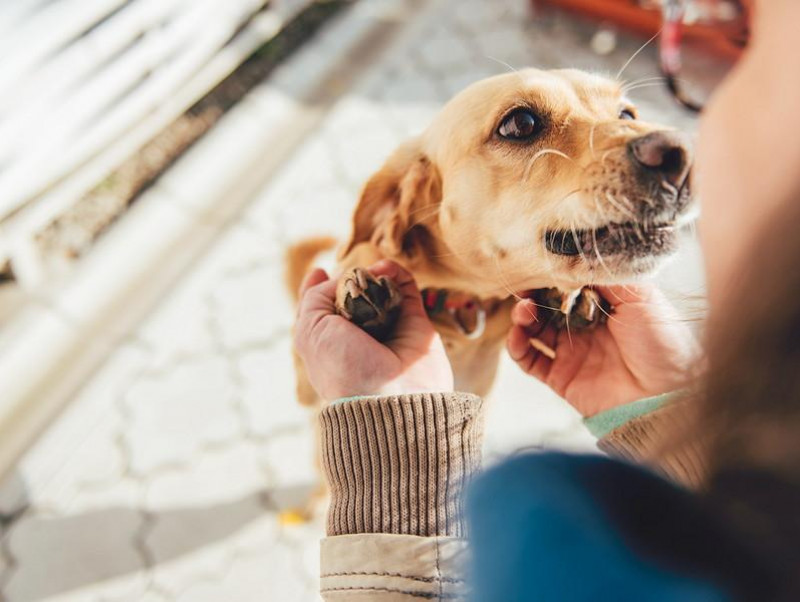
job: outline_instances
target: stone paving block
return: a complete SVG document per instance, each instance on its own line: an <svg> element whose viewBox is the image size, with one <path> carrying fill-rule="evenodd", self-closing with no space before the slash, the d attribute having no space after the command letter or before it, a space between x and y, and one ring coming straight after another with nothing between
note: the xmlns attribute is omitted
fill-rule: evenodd
<svg viewBox="0 0 800 602"><path fill-rule="evenodd" d="M442 105L436 98L445 96L446 92L438 80L434 80L426 74L417 73L407 74L400 72L375 91L384 104L384 109L390 117L400 111L411 111L413 115L422 115L422 120L403 122L398 123L396 119L392 120L398 128L402 127L401 135L405 138L417 133L421 133Z"/></svg>
<svg viewBox="0 0 800 602"><path fill-rule="evenodd" d="M278 515L270 509L263 510L244 527L227 539L235 555L250 555L260 553L274 545L281 528Z"/></svg>
<svg viewBox="0 0 800 602"><path fill-rule="evenodd" d="M65 461L63 466L47 483L29 487L27 494L31 506L59 512L72 513L86 506L105 505L105 499L118 500L124 504L135 504L137 500L138 484L124 477L127 469L122 451L117 438L121 432L116 425L102 425L71 451L70 457ZM113 421L113 415L108 414L109 422Z"/></svg>
<svg viewBox="0 0 800 602"><path fill-rule="evenodd" d="M9 517L18 513L28 504L29 500L28 487L18 468L15 468L4 480L0 488L0 516Z"/></svg>
<svg viewBox="0 0 800 602"><path fill-rule="evenodd" d="M162 368L182 358L213 353L214 341L210 326L211 314L207 297L200 291L193 291L186 293L178 291L154 314L147 318L138 331L138 335L152 347L153 351L149 366L154 369Z"/></svg>
<svg viewBox="0 0 800 602"><path fill-rule="evenodd" d="M274 265L259 267L245 273L231 275L220 279L217 290L213 294L216 324L222 344L228 349L232 350L254 345L262 345L277 334L288 331L292 321L293 309L286 287L283 283L284 267L283 262L277 260Z"/></svg>
<svg viewBox="0 0 800 602"><path fill-rule="evenodd" d="M117 399L142 370L148 358L148 352L136 343L126 343L114 351L98 373L78 392L75 399L21 460L12 476L0 486L0 500L4 497L7 487L13 490L23 484L28 498L36 502L52 496L44 491L73 490L84 484L99 484L121 478L124 470L123 461L116 443L120 425L116 407Z"/></svg>
<svg viewBox="0 0 800 602"><path fill-rule="evenodd" d="M125 433L125 442L130 454L131 469L138 473L145 473L157 467L178 463L187 463L195 459L205 446L235 439L242 433L239 417L232 403L237 396L228 361L223 357L211 357L190 360L176 365L167 371L152 373L142 377L129 389L124 398L124 406L130 415L128 428Z"/></svg>
<svg viewBox="0 0 800 602"><path fill-rule="evenodd" d="M307 488L315 485L319 482L321 475L315 466L316 451L314 435L310 428L301 431L283 434L272 437L265 443L260 445L259 449L262 460L268 466L270 474L271 492L291 491L300 488Z"/></svg>
<svg viewBox="0 0 800 602"><path fill-rule="evenodd" d="M210 306L210 297L219 286L220 279L227 275L240 273L266 262L275 262L280 253L273 229L269 230L271 234L256 232L244 226L231 227L222 237L219 244L201 259L190 275L180 283L159 308L144 321L137 331L137 336L153 350L149 367L159 369L181 358L211 353L216 345L212 323L215 308Z"/></svg>
<svg viewBox="0 0 800 602"><path fill-rule="evenodd" d="M236 550L253 548L253 540L260 540L263 546L274 537L275 521L264 520L266 513L263 494L266 484L254 450L244 441L230 448L218 451L210 451L198 456L191 465L179 470L162 471L150 481L144 504L150 522L144 542L154 564L154 580L161 587L175 593L181 592L193 582L207 574L222 571Z"/></svg>
<svg viewBox="0 0 800 602"><path fill-rule="evenodd" d="M133 544L134 538L142 523L141 516L129 508L109 507L97 511L73 515L56 515L28 514L15 523L8 534L8 548L17 563L3 590L8 602L27 602L42 600L93 599L85 592L90 588L93 596L107 594L113 598L144 591L146 581L143 571L143 561Z"/></svg>
<svg viewBox="0 0 800 602"><path fill-rule="evenodd" d="M288 243L293 243L310 237L323 236L332 236L343 241L351 230L351 215L356 206L358 195L357 190L344 189L339 185L324 187L317 190L305 191L292 197L291 202L287 202L279 215L283 234Z"/></svg>
<svg viewBox="0 0 800 602"><path fill-rule="evenodd" d="M327 148L346 182L361 184L382 165L385 160L395 149L401 140L386 121L384 110L372 99L351 95L343 99L331 115L328 125L322 132Z"/></svg>
<svg viewBox="0 0 800 602"><path fill-rule="evenodd" d="M316 518L321 519L327 507L327 501L318 497L317 493L322 485L322 476L316 461L317 448L313 429L307 428L300 431L294 431L272 436L266 442L259 445L259 457L270 478L270 487L267 493L270 507L280 512L288 511L292 512L310 510L316 513ZM310 529L316 533L316 539L323 535L322 522L316 527L308 524L302 525L304 532ZM288 525L287 532L297 533L298 525Z"/></svg>
<svg viewBox="0 0 800 602"><path fill-rule="evenodd" d="M291 559L295 551L276 542L262 554L237 558L219 575L210 575L206 580L199 580L191 584L176 598L176 602L218 602L225 600L240 602L263 602L268 599L283 602L305 602L309 600L305 586L293 569Z"/></svg>
<svg viewBox="0 0 800 602"><path fill-rule="evenodd" d="M4 586L8 576L10 576L11 567L7 558L6 558L3 553L0 549L0 589ZM0 537L3 537L3 532L4 531L0 530Z"/></svg>
<svg viewBox="0 0 800 602"><path fill-rule="evenodd" d="M160 593L152 591L147 591L135 602L173 602L172 597L165 594Z"/></svg>
<svg viewBox="0 0 800 602"><path fill-rule="evenodd" d="M238 362L242 385L242 394L241 401L247 415L247 428L260 437L264 437L290 429L309 429L313 415L312 411L301 406L297 400L290 338L285 336L268 349L250 352L239 357Z"/></svg>

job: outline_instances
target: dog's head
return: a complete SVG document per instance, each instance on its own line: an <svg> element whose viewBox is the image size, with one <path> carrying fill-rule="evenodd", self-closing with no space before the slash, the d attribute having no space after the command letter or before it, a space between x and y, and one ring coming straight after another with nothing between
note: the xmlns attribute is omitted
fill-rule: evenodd
<svg viewBox="0 0 800 602"><path fill-rule="evenodd" d="M567 289L593 283L615 283L649 273L677 248L678 227L687 220L692 204L689 183L692 154L686 138L665 127L639 121L636 109L624 96L619 82L573 70L543 72L531 69L485 79L453 97L422 136L403 145L366 185L354 218L353 233L346 250L363 241L377 244L386 256L433 263L436 270L463 278L466 288L480 295L503 295L511 291L552 285Z"/></svg>

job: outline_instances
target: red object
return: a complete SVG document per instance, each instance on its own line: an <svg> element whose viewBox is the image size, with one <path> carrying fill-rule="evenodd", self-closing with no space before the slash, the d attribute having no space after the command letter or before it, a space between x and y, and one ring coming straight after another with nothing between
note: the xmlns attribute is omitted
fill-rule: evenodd
<svg viewBox="0 0 800 602"><path fill-rule="evenodd" d="M661 11L657 8L644 8L632 0L531 0L534 7L541 8L549 6L555 7L600 21L612 22L619 27L650 37L654 35L662 29L663 24ZM681 35L685 41L696 44L717 55L733 61L740 56L746 36L746 24L747 20L746 15L742 20L726 23L699 23L688 25L683 25ZM745 2L746 7L751 3Z"/></svg>

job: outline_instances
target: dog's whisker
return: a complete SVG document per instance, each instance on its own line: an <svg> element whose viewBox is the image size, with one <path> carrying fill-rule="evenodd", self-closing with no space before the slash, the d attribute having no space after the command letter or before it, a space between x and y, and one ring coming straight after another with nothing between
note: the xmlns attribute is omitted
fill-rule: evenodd
<svg viewBox="0 0 800 602"><path fill-rule="evenodd" d="M537 160L546 155L550 154L558 156L568 160L572 162L572 158L562 152L555 149L542 149L535 153L532 157L530 161L523 172L523 181L528 178L533 167Z"/></svg>
<svg viewBox="0 0 800 602"><path fill-rule="evenodd" d="M589 146L592 158L592 160L596 160L596 155L594 145L594 135L597 124L596 122L592 124L589 135Z"/></svg>
<svg viewBox="0 0 800 602"><path fill-rule="evenodd" d="M624 324L624 322L620 320L617 316L610 312L604 309L601 304L594 300L591 302L606 316L608 320L616 322L620 324Z"/></svg>
<svg viewBox="0 0 800 602"><path fill-rule="evenodd" d="M596 256L600 264L605 270L608 273L609 277L613 279L614 275L602 257L602 255L600 252L596 236L596 231L594 230L592 231L593 245L593 249Z"/></svg>
<svg viewBox="0 0 800 602"><path fill-rule="evenodd" d="M584 262L587 266L589 262L583 252L581 243L577 235L577 231L575 227L573 222L570 222L570 230L577 249L578 249L579 255Z"/></svg>
<svg viewBox="0 0 800 602"><path fill-rule="evenodd" d="M484 55L487 59L491 60L501 65L506 67L509 71L516 73L519 71L508 63L492 56L488 55Z"/></svg>
<svg viewBox="0 0 800 602"><path fill-rule="evenodd" d="M622 87L623 94L627 94L629 92L636 86L641 83L657 82L659 85L663 85L669 80L664 77L651 77L649 78L645 78L629 83ZM674 78L674 81L687 86L690 82L684 78Z"/></svg>
<svg viewBox="0 0 800 602"><path fill-rule="evenodd" d="M493 254L492 257L494 265L500 279L499 283L506 291L510 296L514 297L517 301L521 301L523 298L513 291L507 282L505 277L500 266L499 261L497 254Z"/></svg>
<svg viewBox="0 0 800 602"><path fill-rule="evenodd" d="M615 79L619 80L624 72L628 67L642 51L661 35L663 28L661 28L635 52L626 62L618 72L616 75Z"/></svg>
<svg viewBox="0 0 800 602"><path fill-rule="evenodd" d="M630 208L625 207L618 202L610 193L605 193L605 197L612 206L619 211L636 221L637 217Z"/></svg>
<svg viewBox="0 0 800 602"><path fill-rule="evenodd" d="M623 85L621 89L624 95L631 87L644 83L656 81L662 83L668 79L660 75L655 77L647 77L632 81L627 83Z"/></svg>
<svg viewBox="0 0 800 602"><path fill-rule="evenodd" d="M626 90L626 93L630 93L637 90L644 88L657 87L661 87L664 85L658 81L653 83L646 83L631 87Z"/></svg>
<svg viewBox="0 0 800 602"><path fill-rule="evenodd" d="M596 194L592 194L592 199L599 216L604 223L610 223L614 221L609 214L605 209L600 203Z"/></svg>

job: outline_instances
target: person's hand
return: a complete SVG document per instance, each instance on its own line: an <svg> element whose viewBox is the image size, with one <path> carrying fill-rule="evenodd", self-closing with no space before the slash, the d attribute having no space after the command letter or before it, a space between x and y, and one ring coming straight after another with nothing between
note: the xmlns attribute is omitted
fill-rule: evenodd
<svg viewBox="0 0 800 602"><path fill-rule="evenodd" d="M530 299L519 302L512 311L513 326L508 337L507 344L510 355L525 372L544 382L586 417L629 402L671 391L686 385L695 373L699 357L699 348L692 333L673 307L656 287L638 286L597 288L600 293L616 308L606 323L590 331L578 332L556 331L543 327L545 315L537 320L537 308ZM533 347L529 341L534 336L556 351L556 359L551 359Z"/></svg>
<svg viewBox="0 0 800 602"><path fill-rule="evenodd" d="M383 275L392 279L403 297L399 319L390 339L383 344L335 312L334 304L336 284L322 269L313 270L307 277L302 287L294 340L296 350L304 362L310 382L319 395L326 400L362 395L405 394L419 392L448 392L453 390L453 373L442 342L426 314L418 288L411 274L393 262L382 261L368 269L375 276Z"/></svg>

